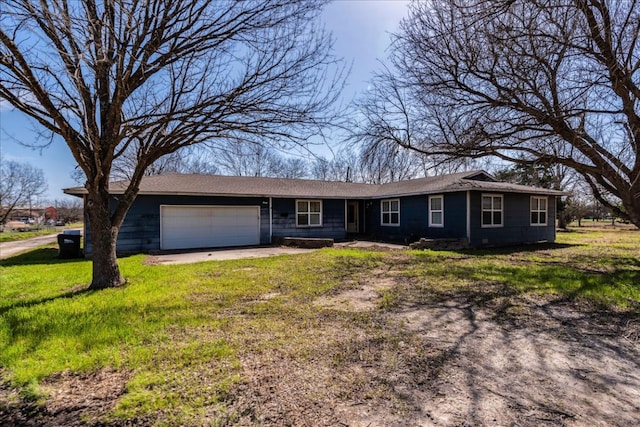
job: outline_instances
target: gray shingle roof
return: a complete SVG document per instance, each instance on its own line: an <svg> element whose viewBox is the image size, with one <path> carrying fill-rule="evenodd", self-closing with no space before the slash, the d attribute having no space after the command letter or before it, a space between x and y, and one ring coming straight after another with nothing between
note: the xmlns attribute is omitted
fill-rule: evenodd
<svg viewBox="0 0 640 427"><path fill-rule="evenodd" d="M280 197L342 199L382 198L408 195L425 194L472 190L510 192L523 192L535 194L560 195L565 193L547 189L497 182L484 171L472 171L396 182L382 185L297 179L186 174L170 174L145 177L141 182L139 195L187 195ZM122 194L129 181L118 181L110 183L110 193L115 194ZM64 188L65 193L78 196L88 193L84 187Z"/></svg>

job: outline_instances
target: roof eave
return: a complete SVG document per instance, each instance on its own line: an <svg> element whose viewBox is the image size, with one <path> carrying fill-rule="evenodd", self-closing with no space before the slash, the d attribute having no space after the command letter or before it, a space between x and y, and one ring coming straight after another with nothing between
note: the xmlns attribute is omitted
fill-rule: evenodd
<svg viewBox="0 0 640 427"><path fill-rule="evenodd" d="M73 188L68 188L62 189L63 193L69 195L82 198L84 195L88 194L88 192L85 188L79 187L75 187Z"/></svg>
<svg viewBox="0 0 640 427"><path fill-rule="evenodd" d="M471 191L484 192L495 192L521 194L539 194L559 196L568 195L571 193L556 190L532 188L527 190L511 189L472 187L466 188L444 188L429 190L401 193L396 193L382 194L369 197L364 197L362 198L377 200L382 199L426 195L435 194L450 193Z"/></svg>

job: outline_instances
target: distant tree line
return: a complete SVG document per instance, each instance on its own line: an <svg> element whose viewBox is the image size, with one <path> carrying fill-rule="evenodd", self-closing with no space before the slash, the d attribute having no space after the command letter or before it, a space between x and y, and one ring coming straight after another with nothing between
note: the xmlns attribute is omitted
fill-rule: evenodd
<svg viewBox="0 0 640 427"><path fill-rule="evenodd" d="M66 224L81 221L83 214L82 200L77 198L70 198L51 200L45 200L44 196L49 188L43 170L28 163L0 159L0 224L4 224L13 219L20 219L29 220L41 216L43 221L52 220ZM50 207L54 210L45 211L40 216L44 207Z"/></svg>
<svg viewBox="0 0 640 427"><path fill-rule="evenodd" d="M161 157L147 168L145 175L150 176L171 173L184 173L243 176L290 178L381 184L443 173L449 173L482 167L482 163L471 160L461 159L436 162L414 151L397 146L371 144L371 145L351 144L327 155L318 155L308 151L296 154L280 151L275 147L256 143L235 141L210 147L190 148ZM111 175L113 180L129 180L136 160L125 155L116 161ZM83 175L77 173L76 180L80 183L84 183Z"/></svg>
<svg viewBox="0 0 640 427"><path fill-rule="evenodd" d="M14 161L5 161L0 159L0 224L4 223L10 218L13 211L16 207L30 207L42 195L47 191L47 184L42 170L34 167L27 163L22 163Z"/></svg>

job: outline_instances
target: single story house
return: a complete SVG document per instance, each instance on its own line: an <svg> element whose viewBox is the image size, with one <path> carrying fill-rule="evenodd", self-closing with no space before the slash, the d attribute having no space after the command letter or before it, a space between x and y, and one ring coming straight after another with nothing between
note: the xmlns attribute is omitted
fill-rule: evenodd
<svg viewBox="0 0 640 427"><path fill-rule="evenodd" d="M500 182L484 171L472 171L403 181L379 185L372 184L274 178L173 174L145 177L141 182L139 194L130 209L120 230L117 245L118 253L273 244L286 237L331 238L339 241L362 236L370 239L410 243L422 238L464 238L470 247L509 245L555 240L556 197L564 194L559 191ZM126 181L111 182L110 191L114 196L124 191ZM85 255L92 253L90 229L85 221ZM67 194L83 197L87 192L82 186L63 190Z"/></svg>

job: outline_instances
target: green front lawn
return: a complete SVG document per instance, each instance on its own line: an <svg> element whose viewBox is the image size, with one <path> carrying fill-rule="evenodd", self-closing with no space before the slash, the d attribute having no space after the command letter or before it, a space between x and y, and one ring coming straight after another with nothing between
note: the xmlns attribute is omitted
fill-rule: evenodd
<svg viewBox="0 0 640 427"><path fill-rule="evenodd" d="M55 259L57 250L52 247L41 249L0 262L2 278L0 293L0 365L9 379L35 398L39 393L38 384L49 375L62 371L87 372L106 366L131 372L128 389L115 412L120 416L129 417L159 410L191 407L194 411L215 403L238 375L238 352L299 339L306 342L309 325L319 321L320 310L309 310L309 302L316 296L331 290L342 282L342 269L338 267L343 257L356 260L359 266L382 255L347 251L324 251L300 257L285 256L265 259L206 263L172 266L149 266L144 264L145 255L122 258L119 263L129 282L124 288L90 292L84 290L90 280L91 263L85 260L65 261ZM269 335L268 342L256 342L252 330ZM268 293L274 294L274 298L262 299Z"/></svg>
<svg viewBox="0 0 640 427"><path fill-rule="evenodd" d="M109 417L123 418L140 417L161 413L165 424L197 423L212 406L224 412L226 392L241 379L242 357L276 348L312 364L320 327L329 324L346 331L356 325L371 334L387 333L372 314L334 311L312 303L319 297L329 295L375 276L392 275L399 284L382 292L377 313L390 312L405 300L420 301L442 293L464 291L482 292L498 286L512 295L528 294L579 300L619 310L640 310L640 231L612 231L593 230L559 233L557 244L516 248L451 252L326 249L309 254L258 259L179 265L145 265L145 255L120 258L120 266L129 283L122 288L91 292L85 290L91 276L91 263L86 260L57 260L54 245L0 261L0 374L26 397L43 399L42 381L58 372L91 372L107 367L127 374L126 390ZM321 340L338 342L342 338L324 336Z"/></svg>

